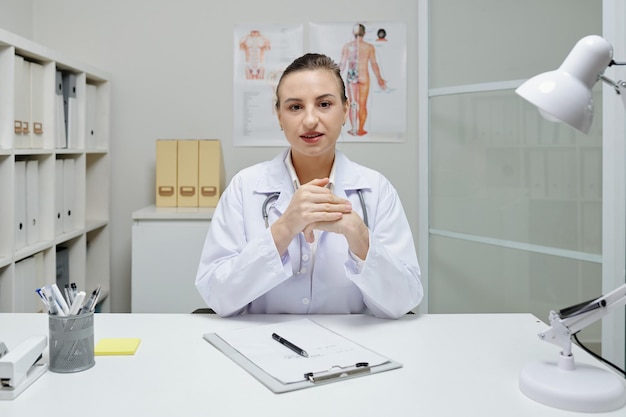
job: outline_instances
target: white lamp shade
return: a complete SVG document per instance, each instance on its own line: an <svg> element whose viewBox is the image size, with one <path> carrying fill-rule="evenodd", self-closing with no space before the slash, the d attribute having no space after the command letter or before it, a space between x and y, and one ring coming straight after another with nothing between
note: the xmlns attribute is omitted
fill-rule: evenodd
<svg viewBox="0 0 626 417"><path fill-rule="evenodd" d="M530 79L516 89L516 93L537 107L542 115L549 120L562 122L584 133L588 133L593 119L593 99L591 89L612 60L613 50L609 42L599 36L593 35L580 39L562 64L557 70L544 73Z"/></svg>

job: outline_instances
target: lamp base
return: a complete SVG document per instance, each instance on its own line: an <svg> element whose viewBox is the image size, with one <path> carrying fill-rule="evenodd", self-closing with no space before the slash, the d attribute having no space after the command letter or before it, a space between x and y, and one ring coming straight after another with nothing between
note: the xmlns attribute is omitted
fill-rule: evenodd
<svg viewBox="0 0 626 417"><path fill-rule="evenodd" d="M573 356L561 356L558 364L554 362L538 362L529 364L522 370L519 380L520 390L531 399L552 407L579 412L604 412L619 409L626 403L626 389L624 381L614 374L606 370L586 364L574 364Z"/></svg>

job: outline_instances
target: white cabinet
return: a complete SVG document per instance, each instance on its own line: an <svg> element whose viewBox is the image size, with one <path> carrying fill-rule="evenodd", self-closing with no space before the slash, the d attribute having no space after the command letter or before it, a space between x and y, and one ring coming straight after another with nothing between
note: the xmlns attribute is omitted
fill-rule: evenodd
<svg viewBox="0 0 626 417"><path fill-rule="evenodd" d="M0 29L0 312L36 312L43 308L35 292L36 287L55 282L57 267L57 249L67 248L69 279L86 291L91 291L98 285L102 286L100 310L110 311L108 296L110 288L110 246L109 227L110 205L110 157L109 153L110 99L110 83L106 74L26 39ZM65 102L57 94L59 75L71 76L74 86L71 105L71 140L67 141Z"/></svg>
<svg viewBox="0 0 626 417"><path fill-rule="evenodd" d="M202 250L214 208L166 208L149 206L133 213L132 240L132 299L131 308L133 313L190 313L195 310L206 306L195 287L195 278Z"/></svg>

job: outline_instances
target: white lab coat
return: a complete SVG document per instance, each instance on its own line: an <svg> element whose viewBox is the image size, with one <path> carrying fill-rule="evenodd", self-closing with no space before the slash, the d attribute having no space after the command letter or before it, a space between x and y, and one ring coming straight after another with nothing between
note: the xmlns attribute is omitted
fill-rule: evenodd
<svg viewBox="0 0 626 417"><path fill-rule="evenodd" d="M362 208L356 190L361 188L369 218L370 244L366 259L360 267L350 254L346 240L342 235L329 232L321 232L314 256L302 233L291 242L285 255L279 256L269 228L265 227L262 211L263 203L271 193L280 192L279 198L268 205L269 222L270 226L285 211L294 193L289 173L284 162L286 151L272 160L249 167L237 173L222 195L211 222L202 253L195 283L199 292L209 307L222 317L245 313L276 313L313 314L370 313L382 318L397 318L417 306L423 297L419 266L410 228L397 193L389 181L378 172L352 162L341 151L336 151L334 193L351 201L354 210L363 218Z"/></svg>

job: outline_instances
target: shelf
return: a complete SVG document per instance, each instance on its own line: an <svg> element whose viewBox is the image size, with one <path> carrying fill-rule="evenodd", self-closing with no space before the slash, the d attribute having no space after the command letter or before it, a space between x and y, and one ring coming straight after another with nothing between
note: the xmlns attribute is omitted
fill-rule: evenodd
<svg viewBox="0 0 626 417"><path fill-rule="evenodd" d="M24 248L20 249L15 252L13 257L13 261L16 262L20 261L24 259L51 247L54 243L50 241L41 241L34 244Z"/></svg>
<svg viewBox="0 0 626 417"><path fill-rule="evenodd" d="M13 262L14 261L10 258L0 258L0 270L12 264Z"/></svg>
<svg viewBox="0 0 626 417"><path fill-rule="evenodd" d="M105 73L21 37L0 29L0 196L0 312L35 312L41 309L32 287L54 283L57 278L57 265L61 260L59 253L67 254L69 279L82 288L100 284L109 294L110 282L110 235L109 231L110 203L110 83ZM75 95L63 97L63 89L56 89L59 82L74 86ZM102 310L108 311L108 296Z"/></svg>
<svg viewBox="0 0 626 417"><path fill-rule="evenodd" d="M87 233L104 228L108 226L108 220L102 220L100 221L94 221L88 222L83 230Z"/></svg>

